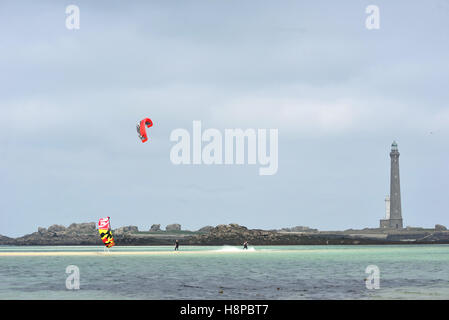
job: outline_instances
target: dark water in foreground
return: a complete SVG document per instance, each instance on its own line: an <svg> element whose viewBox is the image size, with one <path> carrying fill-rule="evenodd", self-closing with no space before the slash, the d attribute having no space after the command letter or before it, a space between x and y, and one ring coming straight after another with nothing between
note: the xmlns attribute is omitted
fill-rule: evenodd
<svg viewBox="0 0 449 320"><path fill-rule="evenodd" d="M449 299L449 245L405 245L401 246L268 246L252 247L247 252L235 247L182 247L179 253L172 252L172 247L114 247L113 252L132 252L151 251L151 254L129 255L27 256L15 256L1 255L5 252L37 252L46 251L75 252L104 252L102 247L0 247L0 294L0 299L288 299ZM376 265L380 270L380 289L367 290L364 279L369 275L364 272L368 265ZM70 290L66 289L66 269L67 265L76 265L80 271L80 290Z"/></svg>

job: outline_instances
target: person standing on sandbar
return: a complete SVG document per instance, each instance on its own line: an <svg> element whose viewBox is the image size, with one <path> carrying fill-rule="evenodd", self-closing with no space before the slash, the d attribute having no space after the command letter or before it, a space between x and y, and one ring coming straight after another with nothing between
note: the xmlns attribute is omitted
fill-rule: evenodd
<svg viewBox="0 0 449 320"><path fill-rule="evenodd" d="M175 246L174 250L177 251L179 250L179 243L177 239L175 242Z"/></svg>

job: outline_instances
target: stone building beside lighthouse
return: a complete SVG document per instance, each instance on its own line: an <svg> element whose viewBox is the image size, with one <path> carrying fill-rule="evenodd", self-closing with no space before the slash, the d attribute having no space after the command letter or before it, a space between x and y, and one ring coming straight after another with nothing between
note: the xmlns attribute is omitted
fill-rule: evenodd
<svg viewBox="0 0 449 320"><path fill-rule="evenodd" d="M403 229L403 223L401 205L400 183L399 168L399 155L398 146L396 142L394 141L391 146L391 150L390 154L391 162L390 189L390 195L385 199L386 207L386 215L385 219L380 219L380 228L397 229Z"/></svg>

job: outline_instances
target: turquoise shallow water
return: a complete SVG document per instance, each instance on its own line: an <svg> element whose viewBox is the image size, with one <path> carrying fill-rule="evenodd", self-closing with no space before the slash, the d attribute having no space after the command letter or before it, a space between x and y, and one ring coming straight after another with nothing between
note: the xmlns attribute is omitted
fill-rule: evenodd
<svg viewBox="0 0 449 320"><path fill-rule="evenodd" d="M245 252L238 247L211 247L181 246L180 253L174 253L172 246L144 247L113 247L112 252L149 252L153 254L50 256L16 256L0 255L0 299L449 299L449 245L404 245L400 246L256 246ZM102 247L6 247L0 247L0 253L31 252L104 252ZM364 272L368 265L377 265L380 270L380 289L371 290L366 288L364 279L369 275ZM80 271L80 290L66 290L67 265L76 265Z"/></svg>

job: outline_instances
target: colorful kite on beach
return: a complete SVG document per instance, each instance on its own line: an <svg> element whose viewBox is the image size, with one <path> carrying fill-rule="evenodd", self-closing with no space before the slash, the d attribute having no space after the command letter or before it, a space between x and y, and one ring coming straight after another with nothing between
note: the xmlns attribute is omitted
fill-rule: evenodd
<svg viewBox="0 0 449 320"><path fill-rule="evenodd" d="M153 124L152 120L150 118L146 118L142 120L137 124L137 130L140 140L141 138L142 143L146 142L148 139L145 126L148 128L149 128L154 125Z"/></svg>
<svg viewBox="0 0 449 320"><path fill-rule="evenodd" d="M115 244L111 231L110 222L110 218L108 217L106 218L102 218L99 220L98 227L99 233L102 240L106 247L109 248L115 245Z"/></svg>

